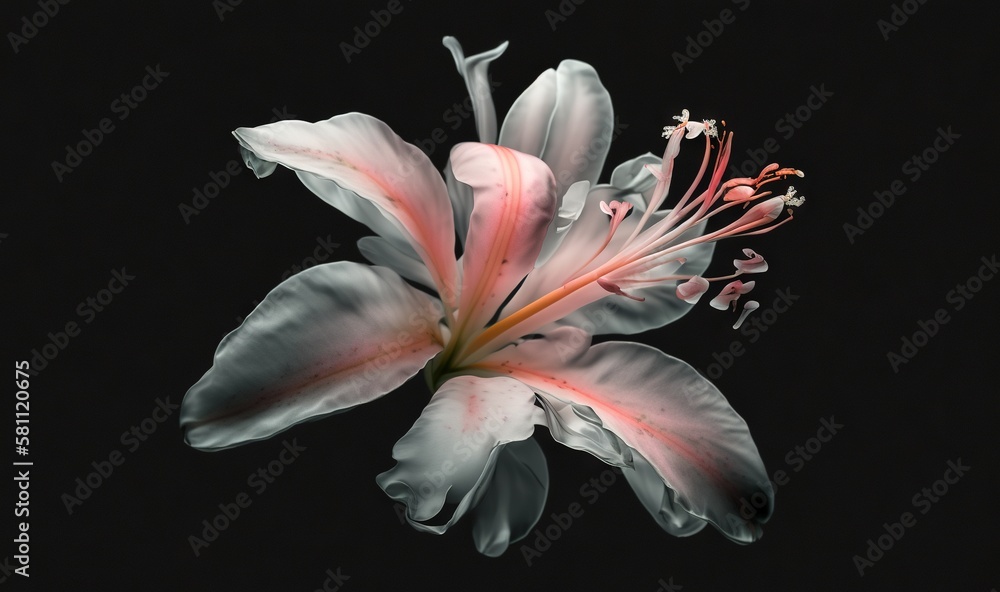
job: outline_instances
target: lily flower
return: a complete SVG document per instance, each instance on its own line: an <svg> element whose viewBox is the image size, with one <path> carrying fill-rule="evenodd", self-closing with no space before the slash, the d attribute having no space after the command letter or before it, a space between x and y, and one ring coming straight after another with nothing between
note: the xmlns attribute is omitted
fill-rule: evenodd
<svg viewBox="0 0 1000 592"><path fill-rule="evenodd" d="M473 516L474 541L480 552L494 557L531 532L544 508L549 482L546 460L532 437L537 426L545 426L556 441L621 468L639 499L663 529L677 536L692 535L709 523L735 542L757 540L774 504L772 486L747 426L716 387L686 363L647 345L620 340L591 345L593 335L639 333L681 318L712 282L762 270L763 258L749 250L732 277L702 278L717 240L765 233L791 218L781 217L790 200L758 193L759 187L799 171L772 166L757 177L721 182L731 150L732 134L717 130L714 120L690 123L687 110L667 132L664 156L644 155L616 167L608 184L597 183L610 143L614 121L610 97L591 65L570 59L543 73L513 104L498 134L486 68L507 46L466 58L456 40L445 38L472 96L480 142L455 145L442 176L420 149L402 140L383 121L354 112L318 122L284 121L234 131L249 166L262 178L281 166L293 170L308 190L377 234L359 241L360 250L375 266L343 261L315 266L285 280L219 345L211 369L185 394L180 419L186 443L201 450L219 450L271 437L300 423L343 412L392 392L421 371L434 395L411 428L392 448L396 465L376 478L383 491L406 506L406 519L418 530L441 534L467 513ZM664 208L682 140L704 141L704 158L692 184L668 210ZM709 220L737 205L744 208L736 219L708 231ZM730 301L753 285L732 283ZM756 512L741 515L741 505L752 499Z"/></svg>

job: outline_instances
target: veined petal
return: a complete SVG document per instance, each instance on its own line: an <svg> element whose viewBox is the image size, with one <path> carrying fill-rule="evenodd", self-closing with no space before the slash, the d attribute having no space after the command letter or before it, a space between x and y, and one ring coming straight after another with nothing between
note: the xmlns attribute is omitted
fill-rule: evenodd
<svg viewBox="0 0 1000 592"><path fill-rule="evenodd" d="M758 452L745 423L716 388L687 364L648 346L626 342L607 342L594 346L559 365L546 364L542 352L554 345L547 337L523 342L500 351L476 364L475 370L491 370L500 375L518 379L538 391L592 409L604 426L641 454L674 493L674 501L684 510L713 524L728 537L738 542L748 543L760 537L762 524L769 518L773 500L773 492ZM768 501L754 516L741 516L740 502L761 497Z"/></svg>
<svg viewBox="0 0 1000 592"><path fill-rule="evenodd" d="M474 510L473 536L477 549L486 556L498 557L513 543L522 539L530 533L540 517L545 505L549 484L549 475L545 457L540 447L532 437L522 441L512 442L505 445L499 455L493 478L482 500Z"/></svg>
<svg viewBox="0 0 1000 592"><path fill-rule="evenodd" d="M377 119L360 113L350 113L315 123L291 120L280 121L254 128L239 128L233 132L243 147L253 152L258 158L330 180L372 202L397 221L407 233L414 249L426 264L447 306L453 309L456 292L456 269L454 251L454 225L450 202L443 180L426 155L418 148L404 141L385 124Z"/></svg>
<svg viewBox="0 0 1000 592"><path fill-rule="evenodd" d="M593 68L588 64L574 60L563 60L555 72L554 98L550 71L543 73L515 103L503 125L499 143L541 157L550 167L556 179L558 196L564 195L569 186L582 179L596 184L609 148L614 126L613 111L610 96ZM541 152L536 152L541 130L545 131L545 141ZM546 109L550 110L550 116L546 116Z"/></svg>
<svg viewBox="0 0 1000 592"><path fill-rule="evenodd" d="M186 442L199 449L218 450L269 437L298 423L349 409L389 393L419 371L442 347L438 325L441 314L439 302L407 285L393 271L347 262L315 266L293 276L272 290L239 327L224 338L217 349L213 366L185 395L179 417Z"/></svg>
<svg viewBox="0 0 1000 592"><path fill-rule="evenodd" d="M454 148L451 155L451 166L456 179L472 187L475 198L463 260L462 293L460 303L461 319L460 326L465 335L484 327L509 294L532 268L542 246L547 228L555 213L554 181L548 167L538 158L499 146L464 142Z"/></svg>
<svg viewBox="0 0 1000 592"><path fill-rule="evenodd" d="M624 476L643 505L661 527L670 534L680 537L690 536L702 530L707 522L687 512L677 504L674 491L665 485L664 481L655 470L641 455L633 451L633 468L626 467L622 469Z"/></svg>
<svg viewBox="0 0 1000 592"><path fill-rule="evenodd" d="M443 43L451 52L459 72L465 81L472 103L480 142L492 144L496 142L497 134L497 121L492 94L492 90L488 75L488 68L490 63L502 55L509 43L505 41L495 48L486 52L466 57L460 43L453 37L447 36L443 38Z"/></svg>
<svg viewBox="0 0 1000 592"><path fill-rule="evenodd" d="M474 376L459 376L444 383L433 396L413 426L393 447L393 457L397 462L396 467L377 476L377 482L390 497L405 503L407 520L417 529L442 534L466 512L480 502L491 479L504 444L524 440L532 436L535 423L541 423L541 410L534 405L535 393L521 382L507 378L482 378ZM458 504L453 515L445 524L429 525L423 522L437 516L447 503Z"/></svg>

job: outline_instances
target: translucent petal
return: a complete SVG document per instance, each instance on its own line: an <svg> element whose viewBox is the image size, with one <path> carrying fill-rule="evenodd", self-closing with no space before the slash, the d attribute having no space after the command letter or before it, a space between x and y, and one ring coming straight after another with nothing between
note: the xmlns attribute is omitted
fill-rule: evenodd
<svg viewBox="0 0 1000 592"><path fill-rule="evenodd" d="M262 160L272 162L331 181L373 203L384 213L394 219L407 234L412 247L426 264L443 299L452 307L457 296L456 271L454 248L454 225L450 201L443 180L426 155L418 148L404 141L381 121L361 113L350 113L315 123L290 120L280 121L254 128L239 128L233 132L242 146Z"/></svg>
<svg viewBox="0 0 1000 592"><path fill-rule="evenodd" d="M586 63L574 60L563 60L553 75L547 71L514 103L501 130L500 144L541 157L552 170L557 182L557 195L562 196L573 183L583 180L596 184L609 149L614 126L613 111L610 96L593 68ZM542 131L545 131L543 151L537 152Z"/></svg>
<svg viewBox="0 0 1000 592"><path fill-rule="evenodd" d="M497 136L497 121L492 94L492 90L488 75L489 64L500 56L506 50L508 43L504 42L492 50L471 56L466 58L459 42L453 37L448 36L443 39L443 43L451 52L456 63L456 67L465 81L472 102L479 138L482 143L495 143Z"/></svg>
<svg viewBox="0 0 1000 592"><path fill-rule="evenodd" d="M677 504L673 490L666 486L663 480L654 469L641 455L633 451L633 468L623 468L623 474L641 502L657 523L668 533L679 537L690 536L702 530L707 522L689 513Z"/></svg>
<svg viewBox="0 0 1000 592"><path fill-rule="evenodd" d="M413 426L393 447L393 458L398 462L392 469L379 475L376 481L390 497L407 504L406 517L416 529L441 534L466 512L480 502L490 482L503 444L527 439L532 435L535 423L541 423L541 410L534 405L535 396L532 390L518 381L503 377L483 378L472 376L459 376L444 383L433 396ZM445 524L431 525L423 523L438 515L447 503L457 504L452 516Z"/></svg>
<svg viewBox="0 0 1000 592"><path fill-rule="evenodd" d="M463 258L462 294L460 302L461 326L467 334L486 325L510 293L533 267L542 246L546 230L555 213L555 196L551 172L538 158L495 145L465 143L454 147L451 157L451 166L456 179L470 186L475 195L469 233Z"/></svg>
<svg viewBox="0 0 1000 592"><path fill-rule="evenodd" d="M212 367L187 393L181 406L180 423L187 444L200 449L215 450L264 439L304 421L347 410L389 393L419 371L442 347L439 331L440 303L409 286L390 270L345 262L315 266L293 276L271 291L245 321L219 344Z"/></svg>
<svg viewBox="0 0 1000 592"><path fill-rule="evenodd" d="M542 353L555 345L549 338L527 340L481 361L476 367L520 380L536 391L591 408L602 423L647 460L666 485L674 491L676 504L688 512L712 523L729 538L746 544L760 537L762 524L769 518L773 503L773 491L758 452L745 423L714 386L685 363L648 346L626 342L605 342L557 365ZM760 509L750 517L741 516L741 502L763 499Z"/></svg>
<svg viewBox="0 0 1000 592"><path fill-rule="evenodd" d="M532 437L525 440L506 444L499 455L493 478L484 497L474 511L473 537L477 548L481 553L491 557L500 556L510 544L519 541L528 535L539 519L545 506L549 484L549 475L546 460L540 447Z"/></svg>
<svg viewBox="0 0 1000 592"><path fill-rule="evenodd" d="M414 253L402 251L383 238L368 236L358 240L357 245L361 254L373 264L388 267L403 277L429 288L434 289L434 283L425 265Z"/></svg>

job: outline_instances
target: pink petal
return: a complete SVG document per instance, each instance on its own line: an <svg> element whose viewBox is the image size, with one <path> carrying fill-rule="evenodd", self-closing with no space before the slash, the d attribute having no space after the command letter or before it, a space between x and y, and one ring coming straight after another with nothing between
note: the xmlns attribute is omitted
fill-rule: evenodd
<svg viewBox="0 0 1000 592"><path fill-rule="evenodd" d="M450 202L443 180L427 156L418 148L404 141L380 120L358 113L350 113L315 123L285 120L254 128L240 128L233 132L244 148L251 151L260 159L330 180L372 202L388 216L395 219L407 233L414 249L427 265L442 297L451 305L456 294L456 269L454 251L454 225Z"/></svg>
<svg viewBox="0 0 1000 592"><path fill-rule="evenodd" d="M518 379L533 388L544 398L561 400L589 407L607 428L644 457L675 495L675 502L687 512L710 522L730 538L740 542L751 542L761 535L760 525L768 519L774 496L765 469L745 423L716 388L685 363L648 346L626 342L605 342L583 351L559 342L575 339L571 332L529 341L506 348L481 361L475 368ZM741 516L741 501L761 498L767 501L752 516ZM556 363L545 351L562 350L572 355Z"/></svg>
<svg viewBox="0 0 1000 592"><path fill-rule="evenodd" d="M199 449L216 450L266 438L304 421L346 410L389 393L419 371L442 347L438 330L441 303L412 288L390 270L345 262L315 266L289 278L269 293L242 325L224 338L216 352L213 367L188 391L181 406L180 421L186 442Z"/></svg>
<svg viewBox="0 0 1000 592"><path fill-rule="evenodd" d="M451 155L451 166L456 179L472 187L475 197L463 262L462 292L460 301L461 325L466 334L484 327L510 293L533 267L541 249L548 225L553 219L556 205L552 175L547 166L537 158L499 146L465 142L455 147Z"/></svg>

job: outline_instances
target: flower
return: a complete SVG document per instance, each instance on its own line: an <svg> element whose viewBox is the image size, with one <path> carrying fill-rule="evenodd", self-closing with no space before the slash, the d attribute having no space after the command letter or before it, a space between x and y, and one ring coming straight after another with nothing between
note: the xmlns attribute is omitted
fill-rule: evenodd
<svg viewBox="0 0 1000 592"><path fill-rule="evenodd" d="M341 261L312 267L282 282L218 347L212 368L185 394L180 419L187 444L203 450L218 450L270 437L298 423L345 411L389 393L422 370L434 394L420 416L392 450L396 465L376 478L387 495L406 504L407 521L419 530L441 534L467 513L474 517L473 540L481 552L494 557L531 531L543 511L549 483L545 458L532 437L536 426L546 426L555 440L621 468L640 500L662 528L677 536L691 535L710 523L733 541L755 541L772 510L773 490L746 424L716 388L687 364L644 344L614 341L591 345L594 334L632 334L663 326L683 316L713 282L764 270L763 258L748 249L733 276L702 278L717 240L763 233L778 226L790 196L750 203L770 195L759 188L799 171L770 165L757 177L722 181L733 135L718 131L713 120L689 123L687 109L668 130L664 157L646 154L616 167L608 184L596 184L609 147L614 119L610 97L591 66L571 59L543 73L513 104L498 134L486 68L507 46L466 58L456 40L445 38L472 96L480 142L454 146L442 178L425 154L373 117L354 112L315 123L284 121L234 131L248 165L262 178L279 164L294 171L310 191L379 235L359 240L359 249L375 266ZM682 140L704 137L705 155L695 181L671 209L663 209ZM734 281L712 303L733 303L754 284ZM717 230L707 231L708 219L739 205L746 211ZM715 151L707 188L698 191ZM752 499L755 511L748 515L743 504ZM463 255L456 260L456 235Z"/></svg>

